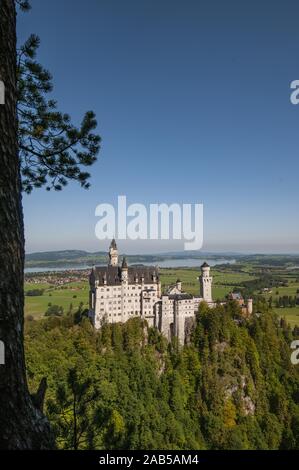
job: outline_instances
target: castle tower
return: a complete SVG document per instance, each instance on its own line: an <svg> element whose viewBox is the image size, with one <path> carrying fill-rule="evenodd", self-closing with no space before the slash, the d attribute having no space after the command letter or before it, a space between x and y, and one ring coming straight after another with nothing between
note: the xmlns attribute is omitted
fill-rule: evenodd
<svg viewBox="0 0 299 470"><path fill-rule="evenodd" d="M247 312L250 316L253 312L253 299L251 298L250 297L247 301Z"/></svg>
<svg viewBox="0 0 299 470"><path fill-rule="evenodd" d="M121 280L122 284L128 284L128 267L127 262L125 257L124 257L122 262L121 271Z"/></svg>
<svg viewBox="0 0 299 470"><path fill-rule="evenodd" d="M206 262L204 263L203 263L201 267L200 288L200 294L204 301L208 302L212 302L212 282L213 278L210 275L210 267Z"/></svg>
<svg viewBox="0 0 299 470"><path fill-rule="evenodd" d="M113 239L110 245L109 250L109 265L114 266L118 266L118 251L115 239Z"/></svg>

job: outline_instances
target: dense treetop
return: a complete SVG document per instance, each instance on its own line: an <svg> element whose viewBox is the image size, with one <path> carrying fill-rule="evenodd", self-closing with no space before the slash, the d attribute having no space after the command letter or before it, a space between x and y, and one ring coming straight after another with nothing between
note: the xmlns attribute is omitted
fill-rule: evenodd
<svg viewBox="0 0 299 470"><path fill-rule="evenodd" d="M259 306L260 314L247 321L242 317L236 304L230 302L226 307L219 306L212 310L202 304L193 333L188 345L180 349L175 341L169 345L156 329L150 328L137 317L124 324L104 325L100 331L95 331L82 311L60 317L53 316L41 321L27 321L26 329L27 371L31 387L35 390L42 376L47 376L49 385L47 396L46 411L55 430L58 445L62 448L149 449L291 449L299 446L299 371L290 362L290 343L293 337L291 329L270 312L265 304Z"/></svg>

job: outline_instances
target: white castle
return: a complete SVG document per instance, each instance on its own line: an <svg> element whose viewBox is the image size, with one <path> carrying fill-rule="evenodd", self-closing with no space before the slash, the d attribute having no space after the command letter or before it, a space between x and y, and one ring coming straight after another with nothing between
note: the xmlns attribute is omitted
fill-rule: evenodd
<svg viewBox="0 0 299 470"><path fill-rule="evenodd" d="M216 305L212 298L212 283L213 279L210 275L210 266L206 263L202 264L199 280L200 284L200 296L193 296L182 291L182 282L178 279L175 285L169 287L166 293L162 295L158 267L136 266L128 267L125 256L120 267L119 265L117 245L113 238L109 250L109 262L107 266L93 267L89 278L90 286L90 305L89 314L95 328L99 329L106 322L110 323L125 322L129 319L137 316L146 320L149 326L155 327L169 339L176 336L180 343L184 344L186 333L194 319L200 303L204 301L211 307ZM250 298L246 308L244 304L242 307L247 309L248 313L252 313L252 302Z"/></svg>

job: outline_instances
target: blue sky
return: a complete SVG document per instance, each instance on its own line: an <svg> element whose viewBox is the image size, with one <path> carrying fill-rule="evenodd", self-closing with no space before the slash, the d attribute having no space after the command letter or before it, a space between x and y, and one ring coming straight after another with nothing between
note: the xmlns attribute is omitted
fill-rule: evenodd
<svg viewBox="0 0 299 470"><path fill-rule="evenodd" d="M95 207L102 202L115 203L118 195L126 195L129 203L204 203L204 250L215 251L272 252L299 252L298 181L299 106L290 104L290 82L299 78L299 32L298 23L299 5L297 1L272 2L225 0L150 0L55 0L44 2L31 0L33 8L30 13L18 15L18 36L21 43L32 31L42 38L38 60L51 71L54 77L54 96L58 100L60 109L71 114L73 121L78 122L85 111L91 109L96 112L99 124L98 130L103 140L98 162L92 168L92 188L86 192L73 182L61 193L49 193L41 189L24 198L26 248L27 252L74 248L94 251L106 248L108 242L100 242L95 236ZM164 251L183 248L180 242L124 242L119 243L121 250L129 253Z"/></svg>

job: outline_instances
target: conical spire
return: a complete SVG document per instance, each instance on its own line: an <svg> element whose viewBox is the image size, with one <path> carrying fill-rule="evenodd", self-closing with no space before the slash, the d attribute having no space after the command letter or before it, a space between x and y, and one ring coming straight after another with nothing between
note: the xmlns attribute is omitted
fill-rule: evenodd
<svg viewBox="0 0 299 470"><path fill-rule="evenodd" d="M115 238L113 238L110 245L110 248L112 248L116 250L117 248L117 247L116 243Z"/></svg>
<svg viewBox="0 0 299 470"><path fill-rule="evenodd" d="M203 268L210 267L207 262L204 262L201 266L201 268Z"/></svg>
<svg viewBox="0 0 299 470"><path fill-rule="evenodd" d="M122 269L128 269L127 260L126 262L126 258L124 255L122 262Z"/></svg>

